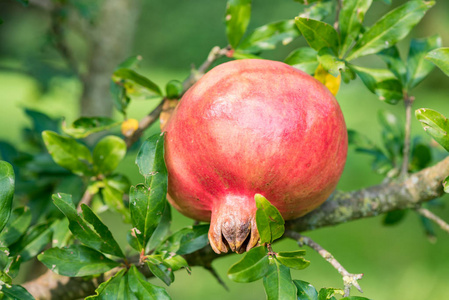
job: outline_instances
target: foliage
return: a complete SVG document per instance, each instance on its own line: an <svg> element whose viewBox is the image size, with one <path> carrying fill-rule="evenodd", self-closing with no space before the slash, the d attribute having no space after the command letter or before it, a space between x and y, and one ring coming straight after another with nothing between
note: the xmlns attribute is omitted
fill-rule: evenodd
<svg viewBox="0 0 449 300"><path fill-rule="evenodd" d="M39 112L27 109L32 126L24 131L24 138L32 150L26 153L5 142L0 144L0 206L0 299L34 299L22 286L12 284L20 269L21 263L36 258L50 270L60 275L71 277L107 276L89 299L135 298L142 299L171 299L165 289L148 282L146 277L154 276L167 286L175 282L175 272L180 269L190 270L186 257L208 245L208 224L196 224L171 233L171 207L167 200L168 175L164 160L164 134L156 134L142 141L135 160L144 182L133 186L124 174L117 173L117 168L128 153L129 139L137 130L138 122L127 118L129 103L138 99L163 100L181 98L187 84L172 79L162 88L138 71L141 56L133 56L121 63L111 75L110 89L115 107L121 117L82 117L68 125ZM427 77L436 65L449 76L449 48L443 48L439 35L410 40L408 56L403 60L396 44L402 41L436 2L413 0L396 7L372 24L363 24L372 0L335 0L297 1L305 5L298 16L266 24L247 32L250 23L252 0L228 0L225 11L223 35L229 40L225 55L232 59L263 58L264 52L300 39L310 46L296 48L284 59L285 63L312 75L328 87L334 95L338 92L342 80L347 84L359 77L368 90L378 96L381 101L393 105L401 102L411 106L413 89ZM311 263L304 259L305 250L275 252L272 244L285 234L285 222L278 210L263 195L255 194L256 220L261 244L247 252L242 259L229 268L228 277L234 281L244 283L262 279L267 299L332 299L358 300L367 298L350 296L340 288L324 288L318 290L306 281L293 279L290 270L303 270ZM354 130L348 130L349 142L357 151L373 156L372 169L391 181L401 176L401 166L405 164L408 174L428 167L433 159L430 145L416 137L411 142L400 118L387 109L378 113L382 145L378 145ZM416 116L424 129L449 152L448 122L445 116L432 109L416 109ZM125 252L98 214L105 209L110 210L132 227L127 236L132 253ZM62 6L71 4L86 18L93 19L98 8L73 1L53 1ZM385 67L376 69L364 66L359 58L374 54L385 63ZM405 210L386 213L384 224L396 224L404 218ZM123 131L124 137L113 132L119 124L129 129ZM325 21L337 10L335 25ZM445 191L449 192L449 176L443 183ZM428 218L423 218L424 227L429 231ZM29 1L18 1L27 6Z"/></svg>

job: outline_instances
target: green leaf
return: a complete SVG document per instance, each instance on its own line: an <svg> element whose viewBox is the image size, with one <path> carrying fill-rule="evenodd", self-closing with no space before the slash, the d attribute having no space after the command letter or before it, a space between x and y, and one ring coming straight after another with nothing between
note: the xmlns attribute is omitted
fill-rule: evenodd
<svg viewBox="0 0 449 300"><path fill-rule="evenodd" d="M106 272L120 265L119 263L109 259L99 252L88 247L75 244L68 247L62 248L52 248L45 251L42 254L38 255L38 260L42 262L47 268L60 275L71 277L79 277L98 274Z"/></svg>
<svg viewBox="0 0 449 300"><path fill-rule="evenodd" d="M285 266L290 268L293 269L300 270L304 269L310 265L310 261L305 260L302 256L306 255L304 250L296 250L298 251L286 252L280 252L276 255L276 259Z"/></svg>
<svg viewBox="0 0 449 300"><path fill-rule="evenodd" d="M336 299L333 297L336 295L343 295L344 293L345 292L341 289L333 288L323 288L319 290L318 299L321 300L328 300L328 299L332 300Z"/></svg>
<svg viewBox="0 0 449 300"><path fill-rule="evenodd" d="M116 70L125 68L126 69L130 69L137 68L142 60L142 56L140 55L133 55L135 56L130 56L130 57L126 59L122 62L116 67Z"/></svg>
<svg viewBox="0 0 449 300"><path fill-rule="evenodd" d="M126 144L124 140L116 136L111 135L103 138L97 143L93 151L93 160L94 168L97 174L102 174L106 175L112 172L116 169L118 165L124 157L127 149Z"/></svg>
<svg viewBox="0 0 449 300"><path fill-rule="evenodd" d="M285 230L284 226L285 222L276 207L272 205L266 198L259 194L255 194L255 198L257 210L256 213L256 222L260 237L260 244L271 243L282 236Z"/></svg>
<svg viewBox="0 0 449 300"><path fill-rule="evenodd" d="M69 228L73 235L86 245L102 252L121 257L125 257L119 246L113 237L110 231L92 211L87 205L82 204L82 213L84 218L81 217L76 210L71 198L71 195L60 193L52 195L53 202L64 214L69 221Z"/></svg>
<svg viewBox="0 0 449 300"><path fill-rule="evenodd" d="M36 225L30 228L24 236L16 243L10 247L10 251L12 256L19 255L21 256L22 261L26 261L36 256L51 240L52 231L48 223Z"/></svg>
<svg viewBox="0 0 449 300"><path fill-rule="evenodd" d="M53 232L52 239L52 247L57 247L59 248L67 246L72 237L72 235L69 229L69 220L66 218L61 218L63 219L59 219L55 220L51 226Z"/></svg>
<svg viewBox="0 0 449 300"><path fill-rule="evenodd" d="M280 262L273 258L273 262L271 270L263 279L263 283L267 296L267 300L296 300L297 298L296 293L297 295L296 287L292 280L289 268L281 264Z"/></svg>
<svg viewBox="0 0 449 300"><path fill-rule="evenodd" d="M379 100L384 101L390 104L395 104L399 102L403 97L402 92L402 88L401 84L397 78L389 70L385 69L373 69L350 65L350 67L360 78L368 89L379 97Z"/></svg>
<svg viewBox="0 0 449 300"><path fill-rule="evenodd" d="M122 175L118 174L114 174L106 177L103 181L104 187L103 185L102 193L103 199L109 208L119 213L123 216L125 223L131 223L131 219L129 209L124 205L123 198L124 194L128 192L130 188L130 183L128 178Z"/></svg>
<svg viewBox="0 0 449 300"><path fill-rule="evenodd" d="M407 210L392 210L394 211L387 212L384 216L383 220L383 224L388 226L395 225L401 222L404 218L407 212Z"/></svg>
<svg viewBox="0 0 449 300"><path fill-rule="evenodd" d="M302 13L299 16L303 18L307 18L314 19L320 21L324 19L329 15L334 12L335 12L336 7L334 1L330 0L322 0L318 2L316 2L308 7L304 8ZM299 0L299 2L304 2L303 0ZM309 4L312 1L308 1Z"/></svg>
<svg viewBox="0 0 449 300"><path fill-rule="evenodd" d="M281 43L285 45L289 44L292 40L300 35L299 31L295 24L294 20L285 20L267 24L263 26L257 28L252 32L246 38L242 40L237 49L252 53L258 53L264 50L271 50L276 48L276 44Z"/></svg>
<svg viewBox="0 0 449 300"><path fill-rule="evenodd" d="M295 285L297 289L297 296L298 296L297 300L318 300L318 293L314 287L309 283L304 281L298 280L292 280Z"/></svg>
<svg viewBox="0 0 449 300"><path fill-rule="evenodd" d="M318 66L317 51L309 47L305 47L303 48L299 48L291 52L284 61L285 63L305 72L309 74L313 74Z"/></svg>
<svg viewBox="0 0 449 300"><path fill-rule="evenodd" d="M425 1L410 1L399 7L391 11L384 16L365 32L348 54L346 59L349 61L362 56L373 54L390 47L403 39L422 18L428 9L434 5L435 1Z"/></svg>
<svg viewBox="0 0 449 300"><path fill-rule="evenodd" d="M338 34L334 28L330 25L324 22L318 21L317 20L299 17L295 17L295 23L310 46L317 51L327 47L332 49L337 56L339 47L339 38Z"/></svg>
<svg viewBox="0 0 449 300"><path fill-rule="evenodd" d="M263 59L262 57L237 49L232 53L232 57L235 59Z"/></svg>
<svg viewBox="0 0 449 300"><path fill-rule="evenodd" d="M166 86L166 97L169 99L176 99L180 97L183 91L183 86L181 82L177 80L172 80L168 82Z"/></svg>
<svg viewBox="0 0 449 300"><path fill-rule="evenodd" d="M412 148L411 158L409 164L409 170L412 172L416 172L421 170L429 166L432 161L432 152L429 146L429 145L421 143L414 143L413 147Z"/></svg>
<svg viewBox="0 0 449 300"><path fill-rule="evenodd" d="M3 285L2 287L1 285L0 295L0 299L5 300L18 300L16 299L25 300L33 300L35 299L26 289L19 285L13 285L9 286L7 285Z"/></svg>
<svg viewBox="0 0 449 300"><path fill-rule="evenodd" d="M110 92L113 98L113 102L116 109L126 116L126 110L130 102L130 99L123 84L124 83L117 83L112 80L111 79L110 86Z"/></svg>
<svg viewBox="0 0 449 300"><path fill-rule="evenodd" d="M400 54L396 46L392 46L392 47L385 49L378 53L378 54L382 60L384 60L387 65L388 69L395 75L397 79L399 79L401 86L405 86L407 81L406 77L407 75L406 67L404 63L401 59Z"/></svg>
<svg viewBox="0 0 449 300"><path fill-rule="evenodd" d="M10 217L13 197L14 195L14 184L15 183L14 176L14 172L12 167L9 163L4 161L0 161L0 233L7 223Z"/></svg>
<svg viewBox="0 0 449 300"><path fill-rule="evenodd" d="M124 68L115 70L114 75L122 79L129 80L141 86L158 95L162 96L162 93L158 86L153 82L146 77L130 69Z"/></svg>
<svg viewBox="0 0 449 300"><path fill-rule="evenodd" d="M190 274L190 271L189 266L186 260L181 255L177 255L171 256L171 253L170 256L164 260L170 267L173 271L176 271L182 268L186 268L189 274Z"/></svg>
<svg viewBox="0 0 449 300"><path fill-rule="evenodd" d="M371 300L368 298L356 296L348 296L350 297L346 297L339 299L342 300Z"/></svg>
<svg viewBox="0 0 449 300"><path fill-rule="evenodd" d="M445 193L449 193L449 176L448 176L444 179L443 183L444 191Z"/></svg>
<svg viewBox="0 0 449 300"><path fill-rule="evenodd" d="M153 176L159 169L163 169L165 168L161 165L165 163L163 159L164 151L164 133L160 134L155 134L146 139L142 144L138 153L135 162L139 168L139 172L146 178Z"/></svg>
<svg viewBox="0 0 449 300"><path fill-rule="evenodd" d="M8 247L14 243L21 238L28 228L31 222L31 210L27 207L20 207L13 210L9 219L7 225L4 229L0 234L0 247Z"/></svg>
<svg viewBox="0 0 449 300"><path fill-rule="evenodd" d="M156 250L161 251L165 251L175 253L179 255L189 254L198 250L202 248L208 244L208 236L209 224L204 224L202 225L196 225L192 227L183 228L167 238L165 242Z"/></svg>
<svg viewBox="0 0 449 300"><path fill-rule="evenodd" d="M339 17L339 25L341 36L342 46L341 53L345 53L350 47L355 40L357 40L359 34L361 30L364 19L365 14L372 4L372 0L343 0Z"/></svg>
<svg viewBox="0 0 449 300"><path fill-rule="evenodd" d="M409 53L407 61L407 85L409 89L413 88L417 85L433 70L434 66L433 64L425 59L427 52L436 48L441 47L441 38L439 35L435 35L425 39L412 39L410 46Z"/></svg>
<svg viewBox="0 0 449 300"><path fill-rule="evenodd" d="M246 30L249 23L250 18L251 14L251 0L228 0L227 3L225 20L226 24L226 32L229 43L234 50L238 45Z"/></svg>
<svg viewBox="0 0 449 300"><path fill-rule="evenodd" d="M379 110L378 114L379 122L382 127L382 136L383 142L389 156L392 161L398 161L403 154L403 144L404 138L403 125L399 118L395 114L390 111L386 110Z"/></svg>
<svg viewBox="0 0 449 300"><path fill-rule="evenodd" d="M96 290L96 295L89 296L84 300L98 300L121 299L130 299L128 287L128 276L125 269L122 269L116 273L116 274L106 281L101 283ZM133 264L131 268L135 268Z"/></svg>
<svg viewBox="0 0 449 300"><path fill-rule="evenodd" d="M173 282L174 282L174 275L173 270L172 270L170 265L165 262L162 258L161 255L150 255L146 257L146 261L147 265L152 273L158 278L161 280L168 286Z"/></svg>
<svg viewBox="0 0 449 300"><path fill-rule="evenodd" d="M269 266L268 252L266 247L256 247L247 252L243 258L232 266L228 271L228 277L232 280L236 282L244 283L251 282L258 280L265 276L270 269Z"/></svg>
<svg viewBox="0 0 449 300"><path fill-rule="evenodd" d="M73 122L69 127L65 126L65 123L63 123L62 130L67 134L77 139L84 138L94 133L110 129L122 123L109 118L103 117L81 117Z"/></svg>
<svg viewBox="0 0 449 300"><path fill-rule="evenodd" d="M29 4L29 0L18 0L16 1L20 3L24 6L27 7Z"/></svg>
<svg viewBox="0 0 449 300"><path fill-rule="evenodd" d="M429 52L425 57L425 59L427 59L431 61L438 67L448 76L449 76L449 47L445 47L447 48L440 48Z"/></svg>
<svg viewBox="0 0 449 300"><path fill-rule="evenodd" d="M155 182L155 184L150 186L149 188L142 184L131 187L129 196L130 198L130 206L131 218L134 228L134 232L140 245L140 249L145 249L148 242L158 226L164 212L166 199L166 183L159 183Z"/></svg>
<svg viewBox="0 0 449 300"><path fill-rule="evenodd" d="M73 172L74 174L87 176L92 174L91 168L92 158L90 151L87 147L79 143L74 138L64 137L52 131L43 131L42 136L48 151L57 164Z"/></svg>
<svg viewBox="0 0 449 300"><path fill-rule="evenodd" d="M157 227L153 233L149 241L147 247L149 252L150 251L158 247L166 238L169 232L171 223L171 206L166 201L164 211Z"/></svg>
<svg viewBox="0 0 449 300"><path fill-rule="evenodd" d="M345 68L345 62L341 60L333 54L332 50L329 48L322 48L318 53L318 61L326 71L328 71L332 76L337 77L340 75L340 71L343 71Z"/></svg>
<svg viewBox="0 0 449 300"><path fill-rule="evenodd" d="M128 272L129 282L129 287L130 291L134 294L137 299L160 300L167 300L171 299L165 289L154 285L150 284L146 279L137 269L133 264Z"/></svg>
<svg viewBox="0 0 449 300"><path fill-rule="evenodd" d="M430 135L441 145L449 152L449 138L448 134L449 128L449 123L446 117L434 110L425 108L420 108L415 111L415 115L418 120L421 124L426 132Z"/></svg>

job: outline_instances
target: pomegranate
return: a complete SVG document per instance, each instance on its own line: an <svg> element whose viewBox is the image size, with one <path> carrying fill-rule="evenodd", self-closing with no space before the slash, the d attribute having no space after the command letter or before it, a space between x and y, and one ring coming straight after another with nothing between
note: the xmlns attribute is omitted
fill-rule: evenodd
<svg viewBox="0 0 449 300"><path fill-rule="evenodd" d="M285 219L297 218L309 212L324 202L334 189L344 168L347 151L347 132L343 116L337 101L325 86L311 76L284 63L266 60L248 59L228 62L215 67L199 80L182 98L166 126L165 157L168 173L168 198L172 205L186 216L202 221L210 221L209 240L214 251L218 253L230 250L241 253L257 245L259 238L255 220L256 207L254 197L256 193L262 194L277 208Z"/></svg>

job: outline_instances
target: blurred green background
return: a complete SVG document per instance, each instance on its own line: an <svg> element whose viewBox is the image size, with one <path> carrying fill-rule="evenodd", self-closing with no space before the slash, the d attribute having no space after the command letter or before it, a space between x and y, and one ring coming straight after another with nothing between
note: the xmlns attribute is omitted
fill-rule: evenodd
<svg viewBox="0 0 449 300"><path fill-rule="evenodd" d="M307 234L333 254L349 272L366 274L361 283L365 296L373 299L396 300L448 299L449 277L449 235L436 227L437 241L431 244L425 235L418 216L410 211L403 222L394 226L383 226L381 216L308 232ZM81 85L69 72L58 54L49 43L49 16L34 6L24 7L17 2L1 0L0 5L0 18L4 20L0 28L0 105L2 116L0 120L0 138L26 150L21 138L22 129L30 124L23 111L24 108L31 108L72 121L77 118ZM223 18L226 0L209 1L205 0L180 1L166 0L162 1L143 1L132 52L143 56L141 72L157 83L163 85L171 79L183 80L189 73L191 64L199 66L213 46L226 46L226 39ZM203 269L193 268L191 276L184 271L176 272L176 281L168 290L173 299L265 299L262 281L249 284L236 284L227 279L226 272L230 265L241 258L237 255L231 255L215 261L214 266L229 287L227 292ZM376 142L380 142L380 127L377 121L377 111L384 109L391 110L404 120L404 111L402 103L392 106L380 101L357 80L347 85L343 84L337 96L345 116L348 128L357 130ZM416 100L413 108L429 107L449 116L449 78L436 69L415 91ZM379 183L384 179L370 170L371 158L350 149L346 166L339 189L350 190ZM273 21L295 17L303 7L293 0L254 0L250 29ZM293 278L308 281L316 287L342 287L342 277L317 254L307 248L307 257L312 263L306 270L293 272ZM444 46L449 46L449 2L439 0L412 33L412 37L424 37L438 33L442 36ZM102 216L120 241L126 242L126 232L130 227L117 221L120 217L105 212ZM134 184L142 181L134 162L135 150L120 164L120 170L128 175ZM131 102L129 117L140 119L158 103L148 100ZM283 60L289 52L305 43L301 38L287 46L261 55L265 58ZM375 1L367 16L365 24L370 24L392 8L380 1ZM173 230L192 224L192 221L175 212ZM70 42L81 58L85 50L80 37L73 34ZM412 124L413 134L430 141L414 118ZM293 241L285 240L275 244L274 249L296 249ZM446 205L434 211L444 219L449 221L449 209ZM368 66L380 66L381 62L374 57L363 61ZM399 45L403 55L407 53L408 39ZM156 132L160 125L154 124L146 135ZM393 8L406 1L393 1ZM162 285L160 281L152 279L155 284ZM361 295L354 289L351 295ZM434 153L444 153L437 148Z"/></svg>

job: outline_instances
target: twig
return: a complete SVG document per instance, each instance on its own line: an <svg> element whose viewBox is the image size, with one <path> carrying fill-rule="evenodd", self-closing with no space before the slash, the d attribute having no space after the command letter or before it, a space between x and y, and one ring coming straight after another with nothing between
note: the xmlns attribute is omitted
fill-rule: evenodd
<svg viewBox="0 0 449 300"><path fill-rule="evenodd" d="M351 285L355 287L361 292L363 292L357 280L361 280L364 274L356 274L350 273L335 259L331 253L326 250L321 246L310 238L293 231L286 231L285 234L286 236L296 240L300 247L306 245L316 251L338 271L342 275L344 284L344 297L349 297Z"/></svg>
<svg viewBox="0 0 449 300"><path fill-rule="evenodd" d="M129 136L125 136L125 141L128 149L140 138L145 130L149 127L156 121L157 121L159 116L162 111L162 107L164 103L165 99L165 97L158 105L156 108L143 118L141 120L139 123L139 126L137 130L130 135Z"/></svg>
<svg viewBox="0 0 449 300"><path fill-rule="evenodd" d="M449 233L449 224L439 217L427 209L421 207L421 208L416 209L417 212L423 216L431 220L437 224L440 228L448 233Z"/></svg>
<svg viewBox="0 0 449 300"><path fill-rule="evenodd" d="M206 265L204 268L210 272L211 274L218 282L226 291L229 291L229 289L225 282L224 282L214 268L209 264L210 265Z"/></svg>
<svg viewBox="0 0 449 300"><path fill-rule="evenodd" d="M215 61L220 58L230 53L231 49L230 47L222 48L221 48L217 46L213 48L212 49L207 58L200 67L196 70L192 70L192 71L190 75L183 83L183 90L184 92L188 90L191 86L201 78Z"/></svg>
<svg viewBox="0 0 449 300"><path fill-rule="evenodd" d="M78 204L78 209L77 207L78 212L82 212L81 205L84 204L88 206L90 206L91 203L93 199L94 194L90 193L89 190L86 190L81 199L79 203Z"/></svg>
<svg viewBox="0 0 449 300"><path fill-rule="evenodd" d="M409 96L407 92L404 93L404 94L405 116L406 114L405 127L404 145L403 150L403 158L400 175L403 179L408 173L408 169L410 153L411 131L411 124L412 106L414 101L414 97L413 96Z"/></svg>

